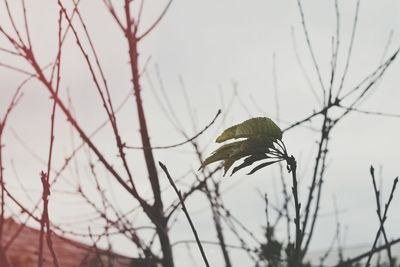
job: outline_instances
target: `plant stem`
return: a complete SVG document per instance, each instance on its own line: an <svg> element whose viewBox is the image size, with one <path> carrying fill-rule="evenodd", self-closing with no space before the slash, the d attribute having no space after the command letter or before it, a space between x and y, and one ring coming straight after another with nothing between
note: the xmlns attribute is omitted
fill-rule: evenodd
<svg viewBox="0 0 400 267"><path fill-rule="evenodd" d="M294 199L295 209L296 216L294 220L296 228L295 246L295 250L294 255L289 258L289 266L292 267L296 267L300 266L300 261L301 247L301 240L300 217L300 210L301 204L299 203L298 194L297 178L296 174L297 164L295 158L292 156L286 158L286 161L288 165L288 169L292 174L292 184L293 182L292 191Z"/></svg>

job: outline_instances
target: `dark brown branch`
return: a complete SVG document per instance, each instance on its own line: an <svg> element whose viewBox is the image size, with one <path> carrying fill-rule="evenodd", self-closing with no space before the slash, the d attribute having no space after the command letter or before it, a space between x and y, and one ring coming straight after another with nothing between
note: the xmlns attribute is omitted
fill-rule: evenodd
<svg viewBox="0 0 400 267"><path fill-rule="evenodd" d="M386 245L388 245L388 240L387 236L386 231L383 225L384 223L382 216L381 205L381 196L382 198L381 192L377 187L375 176L375 174L373 166L370 167L370 172L372 180L375 197L376 200L377 210L376 210L380 225L382 225L382 233L384 238L385 244ZM393 267L393 261L390 246L387 246L387 251L390 267Z"/></svg>
<svg viewBox="0 0 400 267"><path fill-rule="evenodd" d="M382 216L380 219L380 226L376 234L376 235L373 246L372 247L371 252L375 250L377 243L379 239L380 234L384 231L384 224L387 218L387 213L395 192L398 181L398 177L396 177L393 183L392 189L388 200L386 204L385 203L385 208ZM368 267L370 266L370 262L373 254L370 254L367 260L366 266ZM372 170L371 173L372 175Z"/></svg>
<svg viewBox="0 0 400 267"><path fill-rule="evenodd" d="M296 267L300 265L301 261L301 245L302 235L300 217L300 213L301 205L299 201L298 195L297 176L296 178L297 164L295 158L292 156L288 157L286 154L286 160L288 167L288 171L292 173L292 192L294 201L294 205L296 217L295 216L294 222L296 227L295 244L295 249L294 254L288 259L289 267Z"/></svg>
<svg viewBox="0 0 400 267"><path fill-rule="evenodd" d="M211 266L209 264L206 256L199 238L197 232L191 219L188 211L185 204L180 191L177 188L166 167L163 163L159 162L160 167L162 168L166 175L171 185L179 198L180 202L182 206L182 210L183 210L189 223L196 240L198 246L204 261L204 262L207 267Z"/></svg>
<svg viewBox="0 0 400 267"><path fill-rule="evenodd" d="M377 247L368 252L366 252L357 256L340 263L334 266L335 267L342 267L353 266L351 265L360 261L365 258L375 254L376 253L381 251L387 249L387 246L393 246L396 244L400 243L400 238L390 241L388 245L383 245L379 247Z"/></svg>

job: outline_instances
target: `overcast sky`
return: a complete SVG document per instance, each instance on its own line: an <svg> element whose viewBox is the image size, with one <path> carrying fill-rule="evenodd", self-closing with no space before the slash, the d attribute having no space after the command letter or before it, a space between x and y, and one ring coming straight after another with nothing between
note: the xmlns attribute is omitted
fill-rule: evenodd
<svg viewBox="0 0 400 267"><path fill-rule="evenodd" d="M143 80L143 99L153 145L167 145L182 141L183 137L172 127L154 96L148 75L159 94L158 71L169 99L184 127L190 134L195 134L182 92L180 78L184 81L199 130L210 121L220 107L227 121L222 125L220 120L205 134L198 139L205 146L222 128L255 116L266 116L277 119L276 106L278 101L282 128L309 115L319 107L296 59L293 42L295 36L299 55L313 86L320 94L318 81L304 37L296 0L250 0L246 1L228 0L210 1L174 0L164 19L154 31L140 43L140 63L142 67L148 62ZM329 214L333 212L333 197L335 195L340 213L341 224L347 229L346 245L372 244L378 225L378 221L369 170L371 164L382 170L383 198L386 202L393 178L400 174L400 119L365 115L356 113L347 117L334 129L329 149L328 166L320 213ZM15 164L18 175L34 197L38 197L40 186L39 172L46 167L21 145L13 131L43 160L47 157L50 111L52 103L46 91L39 82L33 81L24 86L24 96L12 115L3 140L6 182L22 200L26 197L18 188L11 162ZM400 2L395 0L362 0L351 61L344 90L350 90L400 46ZM126 41L101 1L83 0L79 6L92 36L113 95L113 100L116 106L125 98L131 87ZM276 166L249 177L242 172L223 181L224 199L227 207L250 228L261 236L264 222L263 203L256 190L269 194L272 202L280 192ZM89 133L106 119L87 68L71 34L67 38L63 60L61 95L64 100L69 90L77 119ZM302 2L312 45L326 86L329 82L332 39L336 31L334 0L310 0ZM55 58L58 10L53 0L30 0L27 5L32 42L39 61L43 66ZM299 161L302 203L306 200L307 186L311 172L311 164L315 158L317 133L300 127L285 133L284 140L289 150ZM395 62L359 109L400 114L399 63ZM199 164L188 145L173 150L157 152L155 158L167 164L172 174L177 178ZM341 40L338 57L339 71L343 72L353 23L356 1L339 0ZM203 196L195 196L187 202L200 235L204 240L215 240L210 214ZM89 210L81 205L82 201L61 194L52 197L51 216L57 222L83 214ZM129 145L140 145L134 102L132 97L118 115L123 138ZM57 120L54 166L58 169L71 149L70 129L60 111ZM3 115L12 93L25 76L0 66L0 115ZM335 232L335 218L328 215L320 218L310 250L317 251L328 247ZM119 162L109 126L93 138L113 163ZM400 193L394 199L387 223L387 234L393 238L400 237ZM128 152L135 174L144 183L138 190L149 195L149 185L145 182L146 173L141 152ZM144 2L142 29L146 29L157 16L165 3L158 4ZM193 239L184 217L172 231L172 240ZM24 62L0 52L0 62L31 71ZM110 184L122 209L127 211L131 207L129 197L120 192L117 186ZM221 266L222 259L216 247L206 247L212 266ZM186 250L184 246L176 248L178 266L187 266ZM119 240L115 250L128 255L133 247L123 240ZM88 172L86 156L84 152L78 158L82 179ZM3 5L0 5L0 24L11 30ZM240 267L249 262L240 253L231 254ZM275 53L278 99L273 87L273 61ZM21 26L21 14L16 1L11 1L13 12ZM224 111L234 91L235 85L239 96L235 99L231 109ZM66 179L74 179L75 170L66 171ZM0 47L9 47L4 38L0 36ZM164 197L169 200L176 198L171 190ZM67 182L62 182L58 189L70 189ZM315 119L308 126L317 126L321 122ZM75 133L73 142L79 145L79 137ZM210 152L218 146L211 144L206 151ZM384 54L390 36L391 42ZM200 260L194 247L195 258ZM114 1L120 9L120 1Z"/></svg>

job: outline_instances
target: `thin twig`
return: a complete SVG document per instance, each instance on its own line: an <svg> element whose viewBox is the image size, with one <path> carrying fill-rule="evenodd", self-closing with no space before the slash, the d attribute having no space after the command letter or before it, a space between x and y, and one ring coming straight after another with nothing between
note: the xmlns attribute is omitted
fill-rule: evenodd
<svg viewBox="0 0 400 267"><path fill-rule="evenodd" d="M163 163L159 162L160 167L162 168L166 175L171 185L179 198L180 202L182 206L182 210L183 210L189 223L196 240L198 246L205 264L207 267L211 266L209 264L206 256L199 238L196 230L191 219L186 207L180 191L179 191L169 173L166 166Z"/></svg>
<svg viewBox="0 0 400 267"><path fill-rule="evenodd" d="M398 177L397 176L394 180L392 188L388 201L385 205L385 208L383 213L382 220L380 220L380 226L376 234L376 235L373 246L372 247L371 252L375 250L377 243L381 233L382 232L384 231L384 224L387 218L387 213L395 192L398 181ZM368 267L370 266L370 262L373 255L373 253L371 253L368 258L367 261L366 266Z"/></svg>
<svg viewBox="0 0 400 267"><path fill-rule="evenodd" d="M384 224L382 216L381 205L381 199L382 195L380 190L377 187L375 176L374 168L372 165L370 168L370 172L372 180L374 192L375 194L377 209L377 213L379 220L379 222L382 226L382 232L386 246L387 245L389 244L387 236L386 231L383 225ZM393 263L391 251L390 246L387 247L387 251L390 267L393 267Z"/></svg>
<svg viewBox="0 0 400 267"><path fill-rule="evenodd" d="M205 132L208 128L212 126L221 113L221 112L220 108L217 113L211 122L206 126L202 130L192 137L186 140L176 144L164 146L147 147L131 146L125 145L126 148L131 149L140 149L138 150L147 149L166 149L173 148L184 145L185 144L190 143Z"/></svg>

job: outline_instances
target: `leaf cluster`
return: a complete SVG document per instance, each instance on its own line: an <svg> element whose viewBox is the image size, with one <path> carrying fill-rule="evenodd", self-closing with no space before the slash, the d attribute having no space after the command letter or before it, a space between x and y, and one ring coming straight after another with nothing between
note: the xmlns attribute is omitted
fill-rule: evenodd
<svg viewBox="0 0 400 267"><path fill-rule="evenodd" d="M231 142L223 145L212 153L202 164L200 169L205 167L207 165L219 161L223 161L224 171L224 176L235 162L243 158L245 159L242 163L234 168L231 175L241 169L251 165L258 161L270 159L270 160L259 165L249 172L249 175L262 168L282 160L284 155L280 150L276 149L275 144L282 140L282 131L271 119L264 117L258 117L247 120L224 130L222 134L217 137L216 142L221 143L234 140L241 139L241 140ZM284 146L280 145L283 150Z"/></svg>

